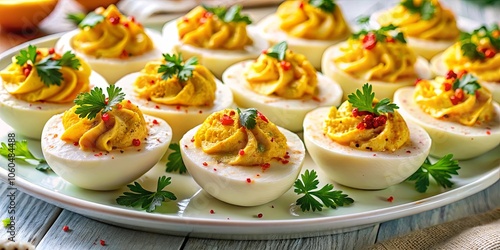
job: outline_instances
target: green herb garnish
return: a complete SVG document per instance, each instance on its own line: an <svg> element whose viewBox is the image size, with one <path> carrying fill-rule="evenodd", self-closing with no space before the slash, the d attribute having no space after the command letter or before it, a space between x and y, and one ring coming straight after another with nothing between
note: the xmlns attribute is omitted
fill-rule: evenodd
<svg viewBox="0 0 500 250"><path fill-rule="evenodd" d="M20 162L32 165L35 165L37 170L42 171L46 171L51 170L44 158L39 158L35 157L29 149L27 140L23 140L21 141L16 141L13 147L9 146L3 142L1 144L0 151L0 155L8 159L14 154L14 159Z"/></svg>
<svg viewBox="0 0 500 250"><path fill-rule="evenodd" d="M329 13L333 12L336 6L336 5L333 0L309 0L309 4L326 12L330 12Z"/></svg>
<svg viewBox="0 0 500 250"><path fill-rule="evenodd" d="M71 13L67 14L66 19L70 21L76 25L78 26L84 19L85 19L86 15L85 13L78 12L80 13Z"/></svg>
<svg viewBox="0 0 500 250"><path fill-rule="evenodd" d="M11 224L11 220L10 217L8 217L2 220L3 226L5 228L6 228Z"/></svg>
<svg viewBox="0 0 500 250"><path fill-rule="evenodd" d="M288 48L287 42L286 41L282 41L282 42L276 44L269 49L266 53L267 56L278 59L278 61L281 61L285 59L286 55L286 51Z"/></svg>
<svg viewBox="0 0 500 250"><path fill-rule="evenodd" d="M474 95L476 91L476 90L481 88L481 86L478 82L478 78L477 78L471 74L466 74L459 78L455 79L453 83L453 90L455 90L459 88L463 89L463 91L469 94Z"/></svg>
<svg viewBox="0 0 500 250"><path fill-rule="evenodd" d="M256 109L255 108L251 108L243 110L243 111L238 108L237 109L237 110L239 117L240 122L242 126L248 128L248 129L252 129L255 128L256 124L257 113L258 113Z"/></svg>
<svg viewBox="0 0 500 250"><path fill-rule="evenodd" d="M137 182L127 185L131 192L124 192L123 195L118 197L115 201L120 205L134 207L140 206L144 210L148 212L153 212L157 207L162 205L162 202L170 200L175 200L178 198L171 192L163 190L167 185L171 184L171 177L162 176L158 178L156 193L145 189Z"/></svg>
<svg viewBox="0 0 500 250"><path fill-rule="evenodd" d="M422 19L423 20L427 20L431 19L434 15L436 11L436 6L429 0L422 0L419 5L415 4L414 0L403 0L400 4L410 11L412 13L419 13Z"/></svg>
<svg viewBox="0 0 500 250"><path fill-rule="evenodd" d="M228 10L227 8L222 6L212 7L202 4L202 7L209 12L215 15L221 20L226 23L233 22L243 22L247 24L251 24L252 22L248 15L242 15L241 11L242 7L239 5L235 5L231 6Z"/></svg>
<svg viewBox="0 0 500 250"><path fill-rule="evenodd" d="M182 54L177 55L173 54L172 55L168 54L163 54L164 59L166 63L160 66L157 73L163 73L161 77L163 80L167 80L175 76L181 81L187 81L192 75L192 73L198 63L197 57L190 57L184 64L183 61Z"/></svg>
<svg viewBox="0 0 500 250"><path fill-rule="evenodd" d="M450 188L455 184L450 180L452 175L458 175L457 169L458 171L460 168L457 160L452 160L454 154L447 154L432 165L428 157L419 169L406 180L409 181L415 181L415 187L417 191L422 193L426 192L430 182L429 179L429 175L432 176L437 183L444 188Z"/></svg>
<svg viewBox="0 0 500 250"><path fill-rule="evenodd" d="M91 12L84 17L78 24L79 28L84 29L82 28L88 27L92 28L94 27L105 20L105 18L103 15L95 13L96 12Z"/></svg>
<svg viewBox="0 0 500 250"><path fill-rule="evenodd" d="M467 57L471 60L484 60L487 56L485 51L490 49L486 47L481 48L481 45L478 44L478 41L489 43L493 47L493 51L500 51L500 27L496 24L489 29L484 25L470 33L465 32L461 32L459 40L460 42L462 54Z"/></svg>
<svg viewBox="0 0 500 250"><path fill-rule="evenodd" d="M111 85L106 88L108 96L107 100L102 89L98 87L93 88L89 93L80 93L73 102L78 106L74 112L79 115L80 118L94 119L99 112L103 114L107 112L111 111L114 106L119 103L125 98L125 94L123 93L121 88L114 85Z"/></svg>
<svg viewBox="0 0 500 250"><path fill-rule="evenodd" d="M47 86L54 84L60 86L63 79L63 76L60 70L63 67L68 67L72 69L78 69L81 65L80 61L76 57L72 52L68 51L64 54L61 58L57 59L52 55L50 54L38 62L37 61L37 47L30 44L26 50L21 50L16 57L16 64L23 66L26 64L32 65L35 70L43 83Z"/></svg>
<svg viewBox="0 0 500 250"><path fill-rule="evenodd" d="M388 98L383 99L373 106L373 102L375 94L372 90L372 86L367 83L362 86L362 93L358 88L355 93L351 93L348 97L348 101L352 104L353 107L358 108L359 111L367 111L374 114L378 116L382 113L390 113L394 112L394 110L400 108L395 104L390 102Z"/></svg>
<svg viewBox="0 0 500 250"><path fill-rule="evenodd" d="M349 197L341 191L335 191L332 184L327 184L321 188L322 189L317 190L319 182L317 179L317 174L315 170L307 170L301 175L301 179L296 179L294 186L294 192L298 194L303 194L303 196L296 200L296 205L300 205L302 211L308 211L312 209L312 211L322 211L322 207L330 207L335 209L338 206L342 206L351 204L355 201Z"/></svg>
<svg viewBox="0 0 500 250"><path fill-rule="evenodd" d="M187 169L183 161L180 149L180 145L176 143L171 143L168 148L174 151L170 153L168 157L168 161L166 164L166 172L179 172L179 174L187 173Z"/></svg>
<svg viewBox="0 0 500 250"><path fill-rule="evenodd" d="M358 39L362 36L365 36L370 33L374 34L375 37L378 42L386 42L388 37L391 37L400 42L405 43L406 43L404 36L405 35L401 32L396 33L393 37L386 33L390 31L396 30L398 27L392 24L389 24L389 25L381 27L381 28L377 30L373 30L363 29L360 31L351 35L352 40L353 39ZM365 21L363 19L363 17L361 21Z"/></svg>

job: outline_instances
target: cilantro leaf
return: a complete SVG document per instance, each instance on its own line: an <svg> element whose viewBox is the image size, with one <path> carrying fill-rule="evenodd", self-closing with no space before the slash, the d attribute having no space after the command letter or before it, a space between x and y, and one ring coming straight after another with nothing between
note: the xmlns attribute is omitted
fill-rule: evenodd
<svg viewBox="0 0 500 250"><path fill-rule="evenodd" d="M157 72L159 73L163 73L161 77L163 80L167 80L175 76L181 81L187 81L191 77L196 65L198 65L198 61L197 57L192 57L184 63L183 62L182 54L177 55L173 54L172 55L168 54L163 54L164 59L166 63L160 66Z"/></svg>
<svg viewBox="0 0 500 250"><path fill-rule="evenodd" d="M318 186L319 182L317 179L317 174L315 170L308 171L308 169L301 175L301 179L297 179L294 184L294 192L298 194L303 194L303 196L296 200L296 205L300 205L302 211L308 211L312 209L312 211L322 211L322 207L329 207L334 209L338 206L342 206L351 204L355 201L349 197L341 191L333 191L333 184L327 184L317 191Z"/></svg>
<svg viewBox="0 0 500 250"><path fill-rule="evenodd" d="M140 206L144 210L148 212L153 212L157 207L162 205L162 202L170 200L176 200L177 198L173 192L162 190L167 186L171 184L171 177L162 176L158 178L157 187L155 192L150 191L145 189L137 182L127 185L131 192L125 192L120 196L116 200L117 204L125 206L135 207Z"/></svg>
<svg viewBox="0 0 500 250"><path fill-rule="evenodd" d="M477 50L477 45L471 42L462 42L461 45L461 49L464 56L469 58L472 60L481 60L485 58L485 55Z"/></svg>
<svg viewBox="0 0 500 250"><path fill-rule="evenodd" d="M36 165L36 169L42 171L46 171L51 170L44 158L39 158L35 157L29 149L27 140L23 140L21 141L16 141L13 147L9 147L6 143L2 142L0 149L0 155L6 158L11 158L13 154L14 159L20 162L32 165Z"/></svg>
<svg viewBox="0 0 500 250"><path fill-rule="evenodd" d="M166 164L166 172L179 172L179 174L187 173L187 169L183 161L180 149L180 145L176 143L171 143L168 148L174 151L170 153L168 157L168 161Z"/></svg>
<svg viewBox="0 0 500 250"><path fill-rule="evenodd" d="M362 86L362 93L358 88L355 93L348 94L348 100L352 105L353 107L358 108L359 111L367 111L374 114L378 116L382 113L390 113L394 112L394 110L400 108L395 104L390 102L388 98L383 99L373 106L373 101L375 97L375 93L372 90L372 86L367 83Z"/></svg>
<svg viewBox="0 0 500 250"><path fill-rule="evenodd" d="M78 25L85 19L86 15L87 14L83 13L79 12L81 13L68 13L66 17L66 19L70 21L76 25Z"/></svg>
<svg viewBox="0 0 500 250"><path fill-rule="evenodd" d="M460 88L462 89L469 94L474 95L476 90L481 88L481 87L478 82L478 78L477 78L471 74L466 74L461 77L462 78L456 79L453 83L453 90Z"/></svg>
<svg viewBox="0 0 500 250"><path fill-rule="evenodd" d="M77 69L81 66L81 63L78 58L75 57L77 56L70 51L68 51L64 53L58 61L58 65L64 67L68 67L76 70Z"/></svg>
<svg viewBox="0 0 500 250"><path fill-rule="evenodd" d="M427 20L431 19L434 15L436 11L436 6L429 0L422 0L419 5L415 4L414 0L404 0L399 4L401 5L407 9L412 13L419 13L422 19L423 20Z"/></svg>
<svg viewBox="0 0 500 250"><path fill-rule="evenodd" d="M87 14L84 19L80 21L78 26L82 29L86 27L94 28L96 25L104 21L105 17L103 15L95 13L96 12L91 12Z"/></svg>
<svg viewBox="0 0 500 250"><path fill-rule="evenodd" d="M370 16L358 16L360 17L356 18L356 23L360 25L368 25L370 20Z"/></svg>
<svg viewBox="0 0 500 250"><path fill-rule="evenodd" d="M43 59L35 65L35 69L36 69L38 75L43 83L47 86L49 86L53 84L59 86L60 86L62 79L63 81L63 76L61 72L58 70L62 69L57 60L52 60L52 57L46 57Z"/></svg>
<svg viewBox="0 0 500 250"><path fill-rule="evenodd" d="M270 48L270 52L269 49L266 53L266 55L279 60L280 61L284 60L286 56L286 50L288 49L288 45L286 41L282 41L282 42L276 44Z"/></svg>
<svg viewBox="0 0 500 250"><path fill-rule="evenodd" d="M36 46L32 45L29 45L27 49L28 50L22 50L18 53L20 54L16 56L16 63L21 66L22 66L27 63L30 62L33 64L35 64L37 55L37 50Z"/></svg>
<svg viewBox="0 0 500 250"><path fill-rule="evenodd" d="M227 23L234 22L243 22L247 24L251 24L252 22L248 15L242 15L241 11L242 7L239 5L235 5L231 6L228 10L226 7L222 6L212 7L202 4L202 7L209 12L217 16L219 20L220 20Z"/></svg>
<svg viewBox="0 0 500 250"><path fill-rule="evenodd" d="M422 193L426 192L429 185L430 185L429 176L432 176L437 183L444 188L450 188L455 184L450 180L452 175L458 175L457 169L458 171L460 168L457 160L452 160L454 154L447 154L436 162L437 163L432 164L428 158L424 162L420 168L413 174L407 178L407 181L415 181L415 187L417 191Z"/></svg>
<svg viewBox="0 0 500 250"><path fill-rule="evenodd" d="M105 113L111 111L114 106L119 103L125 98L125 94L123 93L121 88L114 85L111 85L106 88L108 95L108 100L106 100L105 96L102 89L98 87L96 87L89 92L91 93L80 93L74 101L77 106L75 113L79 115L80 118L94 119L96 115L100 112Z"/></svg>
<svg viewBox="0 0 500 250"><path fill-rule="evenodd" d="M309 4L326 12L333 12L336 6L336 5L333 0L309 0Z"/></svg>
<svg viewBox="0 0 500 250"><path fill-rule="evenodd" d="M257 114L257 110L254 108L250 108L242 111L238 107L237 110L239 117L241 125L249 129L251 129L255 128L256 124Z"/></svg>

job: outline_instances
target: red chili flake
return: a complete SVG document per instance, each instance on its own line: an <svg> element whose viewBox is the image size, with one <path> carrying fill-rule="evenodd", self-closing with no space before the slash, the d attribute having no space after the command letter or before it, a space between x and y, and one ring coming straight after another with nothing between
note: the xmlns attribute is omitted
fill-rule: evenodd
<svg viewBox="0 0 500 250"><path fill-rule="evenodd" d="M263 54L267 54L268 50L266 49L264 49L260 52Z"/></svg>
<svg viewBox="0 0 500 250"><path fill-rule="evenodd" d="M239 150L239 155L242 156L245 154L245 151L242 149Z"/></svg>
<svg viewBox="0 0 500 250"><path fill-rule="evenodd" d="M373 156L376 156L378 154L373 154Z"/></svg>
<svg viewBox="0 0 500 250"><path fill-rule="evenodd" d="M260 212L257 216L258 218L262 218L263 216L262 212L261 214Z"/></svg>
<svg viewBox="0 0 500 250"><path fill-rule="evenodd" d="M407 150L406 153L411 153L411 151L409 150Z"/></svg>
<svg viewBox="0 0 500 250"><path fill-rule="evenodd" d="M199 110L198 113L201 114L204 112L201 110Z"/></svg>
<svg viewBox="0 0 500 250"><path fill-rule="evenodd" d="M181 108L180 104L179 106L178 104L176 107L177 110L180 110Z"/></svg>
<svg viewBox="0 0 500 250"><path fill-rule="evenodd" d="M48 51L49 54L54 54L55 53L55 49L54 48L50 48Z"/></svg>
<svg viewBox="0 0 500 250"><path fill-rule="evenodd" d="M79 143L78 142L74 142L73 145L75 146L79 146Z"/></svg>
<svg viewBox="0 0 500 250"><path fill-rule="evenodd" d="M141 142L139 139L133 139L132 142L133 145L136 146L140 146Z"/></svg>
<svg viewBox="0 0 500 250"><path fill-rule="evenodd" d="M262 171L264 171L269 168L270 168L270 163L264 163L262 164L261 165Z"/></svg>
<svg viewBox="0 0 500 250"><path fill-rule="evenodd" d="M247 183L251 183L252 182L251 178L247 178L246 181Z"/></svg>
<svg viewBox="0 0 500 250"><path fill-rule="evenodd" d="M393 196L389 196L391 197L387 198L388 203L389 202L393 202L394 198Z"/></svg>
<svg viewBox="0 0 500 250"><path fill-rule="evenodd" d="M415 81L414 85L418 85L419 82L423 80L419 78L418 77Z"/></svg>
<svg viewBox="0 0 500 250"><path fill-rule="evenodd" d="M459 102L459 100L455 97L457 96L450 96L450 98L449 98L453 105L457 105Z"/></svg>
<svg viewBox="0 0 500 250"><path fill-rule="evenodd" d="M464 92L462 88L457 88L455 91L455 96L461 101L463 100L464 96Z"/></svg>
<svg viewBox="0 0 500 250"><path fill-rule="evenodd" d="M209 212L211 213L209 214L214 214L215 213L214 210L211 209Z"/></svg>
<svg viewBox="0 0 500 250"><path fill-rule="evenodd" d="M68 232L70 229L68 228L70 227L66 225L65 226L64 225L62 229L64 232Z"/></svg>
<svg viewBox="0 0 500 250"><path fill-rule="evenodd" d="M221 119L220 122L221 120L222 125L228 126L226 125L232 125L234 124L234 120L229 116L225 114L224 114Z"/></svg>
<svg viewBox="0 0 500 250"><path fill-rule="evenodd" d="M184 23L185 21L186 23L189 22L189 18L188 18L185 16L182 18Z"/></svg>
<svg viewBox="0 0 500 250"><path fill-rule="evenodd" d="M491 49L486 49L484 53L486 58L493 58L496 54L496 52L495 51Z"/></svg>
<svg viewBox="0 0 500 250"><path fill-rule="evenodd" d="M281 61L280 63L280 67L281 66L283 70L287 71L290 70L291 66L291 63L287 61Z"/></svg>
<svg viewBox="0 0 500 250"><path fill-rule="evenodd" d="M491 135L491 131L489 130L487 130L486 133L487 135Z"/></svg>
<svg viewBox="0 0 500 250"><path fill-rule="evenodd" d="M234 110L231 110L229 114L230 116L234 116L236 114Z"/></svg>
<svg viewBox="0 0 500 250"><path fill-rule="evenodd" d="M299 5L299 8L302 9L304 8L304 2L301 1Z"/></svg>
<svg viewBox="0 0 500 250"><path fill-rule="evenodd" d="M289 160L282 160L281 162L282 164L286 164L289 163Z"/></svg>
<svg viewBox="0 0 500 250"><path fill-rule="evenodd" d="M188 145L184 145L185 148L188 148Z"/></svg>
<svg viewBox="0 0 500 250"><path fill-rule="evenodd" d="M190 141L193 142L195 141L193 137Z"/></svg>
<svg viewBox="0 0 500 250"><path fill-rule="evenodd" d="M128 22L123 24L125 26L123 27L129 28L129 23Z"/></svg>
<svg viewBox="0 0 500 250"><path fill-rule="evenodd" d="M101 246L105 246L106 244L105 240L100 240L100 244Z"/></svg>
<svg viewBox="0 0 500 250"><path fill-rule="evenodd" d="M159 109L161 108L157 105L155 105L156 110L157 109Z"/></svg>
<svg viewBox="0 0 500 250"><path fill-rule="evenodd" d="M116 105L117 110L118 109L122 109L123 107L123 105L119 103L119 104Z"/></svg>
<svg viewBox="0 0 500 250"><path fill-rule="evenodd" d="M215 168L213 168L213 171L217 171L217 169Z"/></svg>
<svg viewBox="0 0 500 250"><path fill-rule="evenodd" d="M127 58L129 55L127 51L126 50L122 50L121 55L120 53L120 58Z"/></svg>
<svg viewBox="0 0 500 250"><path fill-rule="evenodd" d="M101 155L97 154L94 154L95 157L99 157Z"/></svg>
<svg viewBox="0 0 500 250"><path fill-rule="evenodd" d="M23 73L25 77L28 77L31 71L31 69L30 69L26 67L26 68L23 69Z"/></svg>
<svg viewBox="0 0 500 250"><path fill-rule="evenodd" d="M261 112L257 111L257 113L258 117L264 121L264 122L269 123L269 122L266 116L264 116Z"/></svg>
<svg viewBox="0 0 500 250"><path fill-rule="evenodd" d="M113 16L115 17L110 17L109 20L111 24L116 25L120 23L120 17L118 16Z"/></svg>
<svg viewBox="0 0 500 250"><path fill-rule="evenodd" d="M393 37L389 36L386 38L386 42L390 43L394 43L395 41L395 39Z"/></svg>
<svg viewBox="0 0 500 250"><path fill-rule="evenodd" d="M289 153L288 155L287 153L284 157L285 159L289 159L290 157Z"/></svg>
<svg viewBox="0 0 500 250"><path fill-rule="evenodd" d="M208 167L208 163L207 162L203 162L202 165L206 167L207 165Z"/></svg>
<svg viewBox="0 0 500 250"><path fill-rule="evenodd" d="M448 91L452 89L452 85L449 83L445 83L443 84L444 88L444 91Z"/></svg>
<svg viewBox="0 0 500 250"><path fill-rule="evenodd" d="M446 79L455 79L457 78L457 74L452 70L449 70L446 75Z"/></svg>
<svg viewBox="0 0 500 250"><path fill-rule="evenodd" d="M131 101L129 100L127 100L127 103L131 104Z"/></svg>
<svg viewBox="0 0 500 250"><path fill-rule="evenodd" d="M102 120L105 122L109 121L109 114L108 113L104 113L103 115L102 113Z"/></svg>
<svg viewBox="0 0 500 250"><path fill-rule="evenodd" d="M375 47L377 42L375 34L370 32L371 33L366 34L363 39L362 42L363 44L363 48L367 50L371 50Z"/></svg>
<svg viewBox="0 0 500 250"><path fill-rule="evenodd" d="M136 21L134 16L129 16L128 18L131 22L135 22Z"/></svg>

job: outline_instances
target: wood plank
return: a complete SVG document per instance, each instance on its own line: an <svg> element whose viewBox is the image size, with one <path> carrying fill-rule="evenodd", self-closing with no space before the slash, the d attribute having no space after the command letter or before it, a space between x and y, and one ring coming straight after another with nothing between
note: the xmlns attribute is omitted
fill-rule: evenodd
<svg viewBox="0 0 500 250"><path fill-rule="evenodd" d="M0 221L14 214L15 220L15 238L16 242L28 242L34 245L38 244L62 210L62 209L28 195L18 190L15 193L15 213L9 213L10 197L6 196L15 190L8 189L10 186L5 183L0 181ZM2 226L0 232L0 239L5 239L11 236L7 230Z"/></svg>
<svg viewBox="0 0 500 250"><path fill-rule="evenodd" d="M101 240L105 241L105 246L109 249L139 249L143 250L164 249L180 249L184 241L184 237L166 235L132 230L111 225L96 221L66 210L64 210L57 219L37 247L37 249L63 249L67 250L72 249L102 249ZM66 232L62 228L67 225L70 230Z"/></svg>

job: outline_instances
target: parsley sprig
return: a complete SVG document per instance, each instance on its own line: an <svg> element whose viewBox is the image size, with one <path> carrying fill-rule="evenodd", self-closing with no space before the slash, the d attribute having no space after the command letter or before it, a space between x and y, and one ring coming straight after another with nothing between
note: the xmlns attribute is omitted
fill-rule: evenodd
<svg viewBox="0 0 500 250"><path fill-rule="evenodd" d="M28 140L23 140L21 141L16 141L13 147L9 147L6 143L2 142L0 149L0 155L6 158L12 158L10 156L14 155L14 159L20 162L32 165L35 165L37 170L42 171L46 171L51 170L44 158L35 157L28 147Z"/></svg>
<svg viewBox="0 0 500 250"><path fill-rule="evenodd" d="M120 205L134 207L140 206L144 210L148 212L152 212L165 201L172 200L176 200L177 198L174 193L162 189L171 184L171 177L162 176L158 178L157 187L155 192L144 189L138 182L135 182L126 186L133 192L125 192L115 200Z"/></svg>
<svg viewBox="0 0 500 250"><path fill-rule="evenodd" d="M252 22L248 15L244 15L241 13L242 7L243 6L238 5L234 5L229 8L222 6L212 7L202 4L202 7L209 12L212 13L218 17L218 19L222 20L222 21L227 23L232 22L243 22L247 24L251 24Z"/></svg>
<svg viewBox="0 0 500 250"><path fill-rule="evenodd" d="M365 36L370 33L374 34L375 37L378 42L386 42L388 37L391 37L396 40L402 43L407 43L403 33L402 32L398 32L393 35L388 34L388 33L397 29L398 27L392 24L391 24L384 26L376 30L371 29L363 29L358 32L351 35L352 40L353 39L358 39L362 36ZM365 25L367 24L369 20L365 17L361 17L357 19L358 23Z"/></svg>
<svg viewBox="0 0 500 250"><path fill-rule="evenodd" d="M73 102L78 106L74 112L79 115L80 118L94 119L99 112L105 113L111 111L114 106L119 103L125 98L125 94L123 93L121 88L114 85L109 85L106 90L108 95L107 100L102 89L98 87L93 88L89 93L80 93Z"/></svg>
<svg viewBox="0 0 500 250"><path fill-rule="evenodd" d="M416 5L414 0L404 0L399 4L401 5L407 9L412 13L419 13L421 17L422 20L427 20L431 19L434 15L436 11L436 7L432 2L431 0L422 0L419 5Z"/></svg>
<svg viewBox="0 0 500 250"><path fill-rule="evenodd" d="M240 122L242 126L247 128L250 129L251 129L255 128L256 124L257 114L258 113L256 109L255 108L251 108L243 110L240 110L238 107L237 110L239 117Z"/></svg>
<svg viewBox="0 0 500 250"><path fill-rule="evenodd" d="M461 32L459 40L460 42L461 50L464 56L472 60L482 60L486 58L485 54L478 45L478 41L488 41L491 45L495 51L500 50L500 27L496 24L490 27L482 26L470 33L465 32Z"/></svg>
<svg viewBox="0 0 500 250"><path fill-rule="evenodd" d="M78 13L68 13L66 17L66 19L70 21L76 25L78 25L84 20L87 15L86 14L81 12L76 12Z"/></svg>
<svg viewBox="0 0 500 250"><path fill-rule="evenodd" d="M168 161L166 164L166 172L179 172L179 174L187 173L187 169L182 159L182 157L180 149L180 145L176 143L171 143L168 148L174 151L170 153L168 157Z"/></svg>
<svg viewBox="0 0 500 250"><path fill-rule="evenodd" d="M309 4L326 12L330 12L329 13L333 12L336 6L336 5L333 0L309 0Z"/></svg>
<svg viewBox="0 0 500 250"><path fill-rule="evenodd" d="M181 81L187 81L192 75L195 68L198 63L197 57L192 57L188 59L184 64L182 54L177 55L173 54L172 55L168 54L163 54L164 59L166 63L159 66L158 73L163 73L161 77L163 80L167 80L175 76Z"/></svg>
<svg viewBox="0 0 500 250"><path fill-rule="evenodd" d="M282 41L282 42L276 44L269 49L266 53L267 56L277 59L280 61L284 60L286 56L286 51L288 48L287 42L286 41Z"/></svg>
<svg viewBox="0 0 500 250"><path fill-rule="evenodd" d="M296 200L296 205L300 205L302 211L308 211L312 209L312 211L322 211L322 207L329 207L334 209L338 206L343 206L351 204L355 201L347 195L340 191L333 190L333 184L327 184L320 189L318 189L319 180L317 180L317 174L315 170L308 171L308 169L301 175L301 179L297 179L294 184L294 192L298 194L303 194L303 196Z"/></svg>
<svg viewBox="0 0 500 250"><path fill-rule="evenodd" d="M60 86L63 79L63 76L60 70L63 67L68 67L72 69L78 69L81 65L80 61L76 57L72 52L68 51L66 52L59 58L54 57L54 55L49 55L37 62L38 53L37 52L37 47L33 45L29 45L26 50L21 50L16 57L16 64L23 66L26 64L29 64L33 66L41 80L46 86L54 85Z"/></svg>
<svg viewBox="0 0 500 250"><path fill-rule="evenodd" d="M450 188L455 184L450 180L452 176L450 175L458 175L457 169L458 171L460 168L457 160L452 160L454 154L448 154L443 157L433 164L430 161L428 157L419 169L406 180L411 181L415 181L415 187L417 191L422 193L426 192L430 183L429 179L431 175L437 183L444 188Z"/></svg>
<svg viewBox="0 0 500 250"><path fill-rule="evenodd" d="M383 99L373 106L373 101L375 97L375 93L372 90L372 86L367 83L363 85L361 92L358 88L355 93L351 93L348 97L348 102L350 102L354 108L358 108L359 111L366 111L374 114L378 116L382 113L390 113L394 112L394 110L400 108L395 104L390 102L388 98Z"/></svg>
<svg viewBox="0 0 500 250"><path fill-rule="evenodd" d="M88 27L92 28L94 27L105 20L105 18L103 15L95 13L96 12L91 12L85 16L78 24L79 28L84 29L82 28Z"/></svg>
<svg viewBox="0 0 500 250"><path fill-rule="evenodd" d="M460 88L467 93L473 95L475 94L476 90L481 88L481 86L478 82L478 78L477 78L471 74L464 74L461 78L457 78L453 83L453 87L452 85L453 90Z"/></svg>

